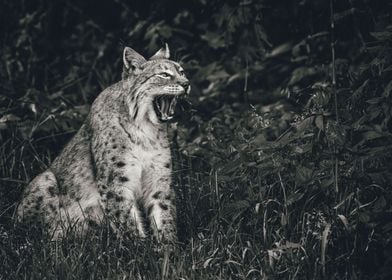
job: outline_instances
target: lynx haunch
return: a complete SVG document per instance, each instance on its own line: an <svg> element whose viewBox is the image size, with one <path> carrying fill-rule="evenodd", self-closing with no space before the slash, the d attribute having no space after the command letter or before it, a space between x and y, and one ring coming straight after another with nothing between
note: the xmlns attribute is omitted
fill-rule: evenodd
<svg viewBox="0 0 392 280"><path fill-rule="evenodd" d="M146 224L150 226L154 235L159 239L176 241L176 216L175 195L171 185L171 157L165 122L174 116L177 99L190 93L190 86L182 68L178 63L169 59L169 49L166 45L148 60L129 47L125 48L123 54L123 71L122 80L104 90L96 99L84 124L46 171L40 174L29 183L17 211L18 220L31 223L42 220L56 238L63 236L65 228L76 224L84 228L89 224L100 224L106 216L115 232L131 232L143 237L147 234Z"/></svg>

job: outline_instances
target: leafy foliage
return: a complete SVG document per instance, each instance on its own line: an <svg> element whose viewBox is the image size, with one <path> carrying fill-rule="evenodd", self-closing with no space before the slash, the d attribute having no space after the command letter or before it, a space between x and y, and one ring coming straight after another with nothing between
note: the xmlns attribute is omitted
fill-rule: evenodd
<svg viewBox="0 0 392 280"><path fill-rule="evenodd" d="M120 1L83 1L20 1L2 3L0 11L1 24L0 109L0 221L4 226L0 232L6 241L0 252L3 256L2 266L7 276L41 278L72 270L81 279L95 274L99 277L167 277L244 279L275 278L366 278L385 279L391 276L391 193L392 63L392 37L391 4L387 1L269 1L177 1L173 0L127 3ZM153 245L132 241L104 240L100 237L89 240L70 239L54 248L42 238L31 242L22 238L12 228L10 218L24 185L50 162L81 124L92 101L101 90L120 78L121 52L124 44L151 54L167 41L192 79L192 95L189 104L183 104L183 112L173 136L176 171L174 175L180 203L180 227L184 250L171 255L155 253ZM51 263L40 270L33 260L43 263L43 255ZM85 272L77 265L82 258L88 268ZM59 266L57 256L65 263ZM135 251L141 254L129 257Z"/></svg>

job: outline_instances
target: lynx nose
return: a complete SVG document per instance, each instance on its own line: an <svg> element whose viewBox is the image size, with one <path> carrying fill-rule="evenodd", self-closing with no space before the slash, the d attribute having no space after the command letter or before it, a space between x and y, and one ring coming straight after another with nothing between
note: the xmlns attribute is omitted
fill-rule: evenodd
<svg viewBox="0 0 392 280"><path fill-rule="evenodd" d="M190 87L190 82L188 81L183 81L185 82L181 82L180 84L184 89L187 95L188 94L190 93L191 85Z"/></svg>

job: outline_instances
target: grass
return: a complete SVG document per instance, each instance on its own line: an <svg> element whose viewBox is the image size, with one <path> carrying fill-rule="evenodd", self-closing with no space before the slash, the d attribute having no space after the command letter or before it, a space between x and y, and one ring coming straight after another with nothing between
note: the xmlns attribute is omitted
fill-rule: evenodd
<svg viewBox="0 0 392 280"><path fill-rule="evenodd" d="M181 244L174 251L160 250L152 240L126 239L119 240L113 237L105 226L81 237L71 233L62 241L50 241L49 234L43 229L24 229L14 225L11 218L22 189L33 175L35 169L43 169L52 157L43 153L47 145L38 145L34 142L19 141L14 135L1 145L1 168L2 172L1 185L1 195L0 260L1 279L193 279L266 279L270 276L295 279L313 266L315 275L320 275L321 264L309 264L309 257L302 244L284 241L281 231L273 231L274 227L269 228L270 216L281 216L280 207L276 207L279 202L275 200L266 198L262 206L258 205L258 209L250 209L250 205L232 205L227 199L227 194L217 172L196 173L191 166L177 164L175 180L179 193L179 228ZM260 221L252 225L248 224L242 211L250 211L249 221L254 220L255 214ZM321 257L321 251L311 253ZM277 244L269 249L266 244ZM177 157L177 163L186 161ZM283 269L282 264L291 264ZM261 206L266 209L262 215ZM230 215L238 215L231 220Z"/></svg>
<svg viewBox="0 0 392 280"><path fill-rule="evenodd" d="M25 141L20 142L14 135L1 145L1 168L2 172L1 187L1 214L0 279L202 279L316 279L331 275L335 278L353 278L356 274L357 268L343 255L339 261L344 272L340 273L332 252L330 250L331 226L320 211L309 212L310 206L299 207L289 201L293 193L278 175L276 184L267 186L256 184L263 181L260 174L254 177L246 178L242 186L236 185L239 181L222 178L217 171L195 172L203 167L192 165L195 161L176 153L175 185L178 190L179 210L179 232L181 244L173 251L167 251L148 238L144 240L126 238L119 240L112 236L105 226L81 237L75 236L72 232L63 241L51 242L45 229L24 229L14 226L11 217L17 201L24 186L33 175L36 169L43 169L52 158L50 154L45 155L46 145ZM236 192L255 191L252 195L257 203L232 198ZM305 202L309 205L314 204L317 200L311 197Z"/></svg>
<svg viewBox="0 0 392 280"><path fill-rule="evenodd" d="M17 179L4 179L1 186L3 192L8 192L7 196L2 196L3 205L7 206L2 214L0 258L1 279L51 279L55 278L66 279L175 279L182 278L187 279L246 278L246 275L262 275L260 252L250 247L251 243L242 244L243 240L239 234L233 241L221 230L219 225L214 226L212 233L208 227L200 229L202 216L195 213L201 211L208 216L213 216L213 209L196 209L211 193L202 194L208 186L199 186L199 190L193 189L192 195L198 198L191 200L184 206L197 216L199 225L192 224L192 236L186 236L190 231L182 231L182 244L173 252L166 251L151 240L126 239L120 240L114 238L104 226L97 230L82 237L75 236L71 232L67 238L59 242L50 241L49 234L43 229L24 229L14 226L11 219L12 211L15 206L16 198L27 181L23 179L25 173L11 165L8 170L9 178L17 171ZM192 183L191 188L197 185L196 176L188 178L187 188ZM27 147L20 146L11 156L15 162L19 151ZM187 219L181 227L191 224L190 217L186 215L181 215ZM3 149L3 156L9 161L7 154ZM26 166L26 162L20 162L20 166ZM240 246L244 249L240 251L235 250ZM189 204L192 200L196 204ZM248 263L249 258L254 261ZM43 162L49 161L47 157ZM6 166L3 161L2 168ZM13 183L7 185L3 182ZM215 185L212 190L217 190Z"/></svg>
<svg viewBox="0 0 392 280"><path fill-rule="evenodd" d="M250 157L233 160L229 157L220 163L221 169L213 169L205 162L209 159L183 155L176 144L173 151L174 169L174 186L177 190L179 243L173 251L167 250L148 238L144 240L128 238L120 239L114 237L105 225L81 237L72 232L62 241L52 242L44 228L23 228L14 225L12 218L16 205L26 184L37 174L45 169L73 133L41 135L24 138L16 127L9 126L7 130L1 131L0 164L0 279L235 279L386 279L389 272L388 263L383 256L387 256L389 242L383 249L380 235L383 229L373 221L372 213L381 213L387 206L382 203L383 193L377 185L354 189L355 181L350 181L341 174L348 168L340 163L339 188L337 193L335 186L337 178L335 160L324 161L319 164L322 171L310 177L308 169L294 165L311 159L296 158L296 154L282 148L269 150L269 145L262 146L263 154L257 154L258 165L265 164L264 155L274 166L271 172L267 174L255 167ZM38 117L34 122L33 129L43 122ZM288 168L282 168L284 162L288 163ZM386 222L378 222L383 227Z"/></svg>

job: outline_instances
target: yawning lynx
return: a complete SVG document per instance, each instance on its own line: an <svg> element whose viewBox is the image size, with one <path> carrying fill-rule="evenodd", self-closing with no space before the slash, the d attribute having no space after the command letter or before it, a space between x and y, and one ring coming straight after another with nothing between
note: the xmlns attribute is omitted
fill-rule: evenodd
<svg viewBox="0 0 392 280"><path fill-rule="evenodd" d="M23 199L17 210L18 220L30 222L43 221L54 234L54 239L64 235L64 229L72 225L86 225L91 222L100 223L106 216L116 232L131 231L142 237L146 236L148 224L158 239L174 241L176 237L176 218L175 195L171 185L171 158L165 122L173 117L177 99L190 92L190 86L182 68L179 64L169 59L169 49L167 45L147 60L128 46L123 53L123 79L105 90L97 97L85 122L77 133L47 170L42 173L30 182L25 191Z"/></svg>

